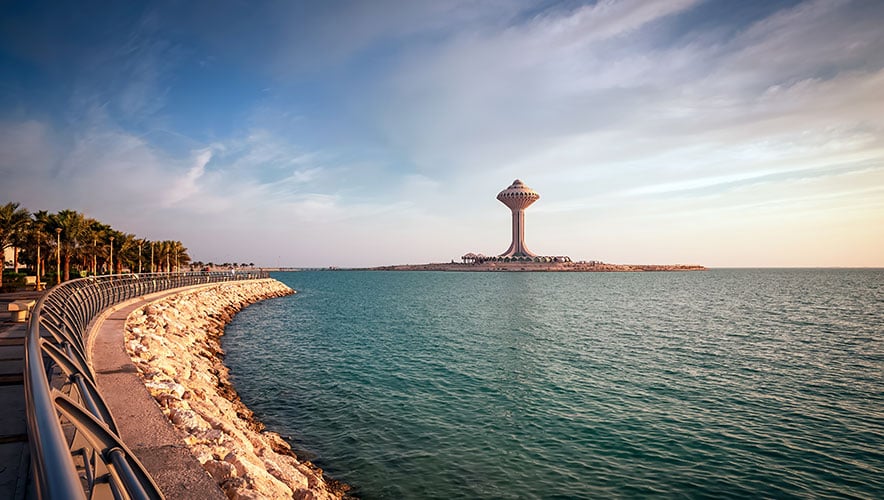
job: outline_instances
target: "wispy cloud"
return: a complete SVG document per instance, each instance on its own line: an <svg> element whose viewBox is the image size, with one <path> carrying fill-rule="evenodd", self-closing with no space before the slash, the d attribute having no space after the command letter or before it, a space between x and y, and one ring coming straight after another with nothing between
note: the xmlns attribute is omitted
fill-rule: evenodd
<svg viewBox="0 0 884 500"><path fill-rule="evenodd" d="M170 188L164 194L166 206L174 205L182 200L198 195L200 190L197 183L204 174L206 169L206 165L211 161L212 155L212 150L207 148L200 151L196 151L194 156L193 165L183 176L173 181Z"/></svg>
<svg viewBox="0 0 884 500"><path fill-rule="evenodd" d="M171 231L200 252L245 252L280 259L269 246L288 248L285 262L359 264L440 259L505 246L507 214L493 196L516 176L542 191L527 223L541 241L530 246L582 258L740 263L734 245L759 264L763 256L730 235L791 235L792 241L806 243L813 218L823 219L819 230L851 239L851 246L884 246L884 236L842 231L859 220L884 226L884 209L875 199L884 180L884 73L884 3L840 0L757 5L738 24L717 4L690 0L672 1L604 0L584 5L495 2L410 2L388 9L376 3L246 5L196 1L173 11L159 4L134 15L116 12L121 31L97 51L81 34L62 50L69 63L35 46L17 51L59 81L61 112L48 111L33 97L22 97L0 123L2 195L39 208L81 208L134 231ZM697 220L719 246L678 244L698 236ZM189 106L211 91L222 95L208 104ZM693 23L699 13L720 18ZM354 254L352 240L368 247Z"/></svg>

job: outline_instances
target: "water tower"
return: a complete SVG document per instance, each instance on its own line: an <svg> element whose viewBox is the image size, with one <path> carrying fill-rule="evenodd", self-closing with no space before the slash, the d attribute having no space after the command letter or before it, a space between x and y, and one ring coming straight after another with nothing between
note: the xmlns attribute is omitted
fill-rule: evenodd
<svg viewBox="0 0 884 500"><path fill-rule="evenodd" d="M525 244L524 237L524 227L525 209L539 199L539 195L536 191L526 186L521 180L517 179L510 186L502 191L497 195L497 199L511 209L512 213L512 242L508 250L499 256L502 257L535 257L536 255L528 250Z"/></svg>

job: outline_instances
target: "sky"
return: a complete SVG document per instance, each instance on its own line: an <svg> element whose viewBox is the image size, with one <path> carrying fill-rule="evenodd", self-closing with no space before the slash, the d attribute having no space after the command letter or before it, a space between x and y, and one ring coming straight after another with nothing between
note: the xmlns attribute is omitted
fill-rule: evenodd
<svg viewBox="0 0 884 500"><path fill-rule="evenodd" d="M526 243L534 253L616 263L701 264L713 267L884 266L884 1L755 1L703 0L495 1L257 1L46 2L2 1L0 21L0 202L14 201L31 210L75 209L123 231L154 240L182 240L195 260L249 262L264 266L364 266L451 261L467 253L500 254L510 245L510 211L494 197L518 177L542 196L526 213Z"/></svg>

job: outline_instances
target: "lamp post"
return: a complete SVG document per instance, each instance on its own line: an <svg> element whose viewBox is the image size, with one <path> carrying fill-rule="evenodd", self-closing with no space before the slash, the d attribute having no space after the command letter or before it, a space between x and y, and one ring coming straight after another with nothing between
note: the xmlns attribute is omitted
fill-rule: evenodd
<svg viewBox="0 0 884 500"><path fill-rule="evenodd" d="M138 273L141 274L142 272L142 250L143 240L138 240L139 260L138 269Z"/></svg>
<svg viewBox="0 0 884 500"><path fill-rule="evenodd" d="M36 266L36 283L35 290L40 292L41 288L41 270L40 263L41 259L40 250L40 233L38 230L36 234L37 242L37 250L36 255L37 253Z"/></svg>
<svg viewBox="0 0 884 500"><path fill-rule="evenodd" d="M116 237L112 236L109 238L110 242L109 263L110 263L109 274L113 274L113 243L115 238Z"/></svg>
<svg viewBox="0 0 884 500"><path fill-rule="evenodd" d="M153 273L155 272L154 265L154 243L155 242L151 241L151 255L150 268L150 272Z"/></svg>
<svg viewBox="0 0 884 500"><path fill-rule="evenodd" d="M56 228L57 238L57 267L56 284L60 283L61 276L60 267L60 235L63 229L59 228Z"/></svg>

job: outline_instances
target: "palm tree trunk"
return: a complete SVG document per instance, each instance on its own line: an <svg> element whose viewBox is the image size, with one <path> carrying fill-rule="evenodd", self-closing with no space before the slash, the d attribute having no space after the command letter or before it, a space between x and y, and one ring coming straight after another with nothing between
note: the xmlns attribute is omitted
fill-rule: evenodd
<svg viewBox="0 0 884 500"><path fill-rule="evenodd" d="M14 265L14 272L18 274L19 264L18 258L19 254L19 249L17 246L13 247L14 257L14 261L13 259Z"/></svg>
<svg viewBox="0 0 884 500"><path fill-rule="evenodd" d="M68 281L70 278L70 256L67 252L65 255L64 262L64 281Z"/></svg>

